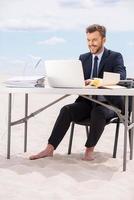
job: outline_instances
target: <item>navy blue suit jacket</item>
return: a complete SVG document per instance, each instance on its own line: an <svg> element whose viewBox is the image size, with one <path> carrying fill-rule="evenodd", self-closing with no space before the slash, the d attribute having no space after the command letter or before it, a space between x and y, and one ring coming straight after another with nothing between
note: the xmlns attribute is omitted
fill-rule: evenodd
<svg viewBox="0 0 134 200"><path fill-rule="evenodd" d="M123 58L121 54L117 52L112 51L105 48L99 66L98 77L101 78L103 77L103 73L105 72L109 72L118 73L120 74L120 79L126 79L126 67L125 69ZM79 59L81 60L83 68L84 76L85 80L90 78L92 67L92 54L90 52L80 55ZM114 105L123 110L124 106L124 102L122 97L118 96L105 96L105 97L109 103ZM83 99L79 97L76 101L83 101Z"/></svg>

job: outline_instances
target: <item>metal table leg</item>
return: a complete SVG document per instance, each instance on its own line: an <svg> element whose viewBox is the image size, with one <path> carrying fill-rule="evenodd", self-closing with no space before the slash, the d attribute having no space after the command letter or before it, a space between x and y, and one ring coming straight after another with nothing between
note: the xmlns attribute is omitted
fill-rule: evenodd
<svg viewBox="0 0 134 200"><path fill-rule="evenodd" d="M27 135L28 119L29 119L33 117L46 109L60 101L65 98L71 95L65 95L53 101L47 105L37 110L29 115L28 114L28 93L25 94L25 116L22 118L18 120L12 122L11 120L11 116L12 100L12 93L9 93L8 106L8 128L7 149L7 158L10 159L10 155L11 139L11 126L13 126L19 124L24 123L24 152L28 151L27 150Z"/></svg>
<svg viewBox="0 0 134 200"><path fill-rule="evenodd" d="M10 159L10 153L11 139L11 116L12 102L12 95L13 94L9 93L8 98L8 129L7 144L7 159Z"/></svg>
<svg viewBox="0 0 134 200"><path fill-rule="evenodd" d="M27 150L27 130L28 122L29 121L25 120L24 125L24 152L28 151ZM26 92L25 97L25 119L28 115L28 95Z"/></svg>
<svg viewBox="0 0 134 200"><path fill-rule="evenodd" d="M130 148L131 146L130 151L130 160L134 159L133 158L133 146L134 132L134 127L132 127L131 129L130 140L131 144ZM132 98L132 125L134 122L134 95Z"/></svg>
<svg viewBox="0 0 134 200"><path fill-rule="evenodd" d="M127 141L128 127L128 96L125 96L125 117L124 132L124 145L123 160L123 171L126 171L126 166L127 152Z"/></svg>

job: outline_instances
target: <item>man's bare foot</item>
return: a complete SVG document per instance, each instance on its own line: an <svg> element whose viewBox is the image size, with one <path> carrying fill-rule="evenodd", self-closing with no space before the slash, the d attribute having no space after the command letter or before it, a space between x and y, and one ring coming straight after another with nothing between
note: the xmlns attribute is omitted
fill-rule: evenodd
<svg viewBox="0 0 134 200"><path fill-rule="evenodd" d="M94 159L93 155L94 147L89 147L91 148L86 148L84 156L82 159L82 160L89 161L95 160Z"/></svg>
<svg viewBox="0 0 134 200"><path fill-rule="evenodd" d="M46 157L52 157L53 156L54 148L51 144L48 144L46 148L42 151L37 154L30 156L29 159L32 160L38 159Z"/></svg>

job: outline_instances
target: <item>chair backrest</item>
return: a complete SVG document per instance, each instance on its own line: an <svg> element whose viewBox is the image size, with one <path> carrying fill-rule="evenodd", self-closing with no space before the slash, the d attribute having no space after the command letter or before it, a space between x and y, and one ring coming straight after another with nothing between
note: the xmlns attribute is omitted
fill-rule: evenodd
<svg viewBox="0 0 134 200"><path fill-rule="evenodd" d="M131 77L127 78L126 80L121 80L119 83L119 85L124 86L128 88L134 88L134 78L129 78ZM128 108L129 118L130 118L132 110L132 96L130 96L128 100Z"/></svg>

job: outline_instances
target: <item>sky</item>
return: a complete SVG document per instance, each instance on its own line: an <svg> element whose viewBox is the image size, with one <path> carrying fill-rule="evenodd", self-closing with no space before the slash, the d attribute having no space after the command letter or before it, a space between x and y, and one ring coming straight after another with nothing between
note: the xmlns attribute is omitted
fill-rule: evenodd
<svg viewBox="0 0 134 200"><path fill-rule="evenodd" d="M134 77L134 23L133 21L134 17L134 0L48 0L0 0L0 70L1 74L16 74L23 75L44 73L44 61L48 59L78 59L80 54L85 53L89 51L87 44L85 31L86 27L92 24L97 24L104 25L107 30L107 38L105 46L107 48L122 53L127 71L128 77ZM40 63L35 70L35 65L40 59Z"/></svg>

